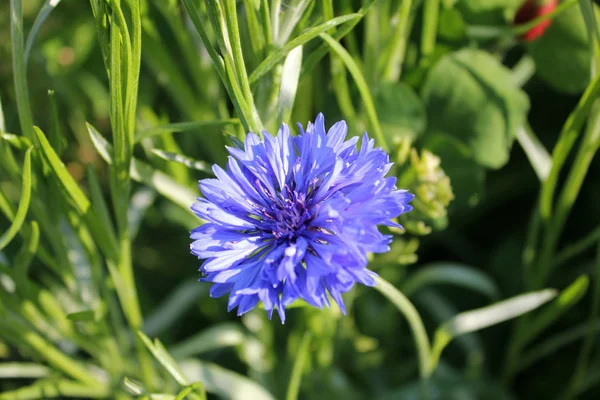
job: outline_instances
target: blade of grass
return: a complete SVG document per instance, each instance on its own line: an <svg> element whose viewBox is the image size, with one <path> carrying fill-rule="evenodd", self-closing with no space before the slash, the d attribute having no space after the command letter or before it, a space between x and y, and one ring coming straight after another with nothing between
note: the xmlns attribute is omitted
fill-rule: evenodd
<svg viewBox="0 0 600 400"><path fill-rule="evenodd" d="M59 4L61 0L46 0L35 19L33 24L28 35L25 47L25 67L27 66L30 53L36 38L42 26L53 10Z"/></svg>
<svg viewBox="0 0 600 400"><path fill-rule="evenodd" d="M23 167L22 190L18 208L14 218L9 228L0 238L0 251L8 245L20 230L22 225L25 220L29 207L31 196L32 183L31 172L31 152L33 148L29 148L26 152Z"/></svg>
<svg viewBox="0 0 600 400"><path fill-rule="evenodd" d="M291 375L286 394L286 400L297 400L299 394L301 382L302 374L307 361L310 357L309 348L313 332L307 331L304 335L300 344L296 352Z"/></svg>
<svg viewBox="0 0 600 400"><path fill-rule="evenodd" d="M242 330L239 325L231 323L220 323L204 330L176 344L169 349L169 353L176 359L183 359L227 347L237 346L242 344L246 338Z"/></svg>
<svg viewBox="0 0 600 400"><path fill-rule="evenodd" d="M152 149L152 153L162 159L169 161L180 163L191 169L193 169L204 172L208 174L213 175L212 169L210 165L202 161L197 160L183 155L165 151L160 149Z"/></svg>
<svg viewBox="0 0 600 400"><path fill-rule="evenodd" d="M204 121L199 121L181 122L158 126L145 129L138 132L135 137L135 143L137 143L144 139L160 135L165 133L190 131L195 130L200 130L204 128L215 128L224 127L228 125L239 125L241 121L237 118L229 118L231 119Z"/></svg>
<svg viewBox="0 0 600 400"><path fill-rule="evenodd" d="M288 42L282 47L272 53L250 74L249 81L252 84L269 72L272 68L284 59L290 51L299 46L303 45L330 29L334 27L349 21L356 20L362 17L360 14L349 14L332 19L314 27L308 29L295 38Z"/></svg>
<svg viewBox="0 0 600 400"><path fill-rule="evenodd" d="M526 155L540 182L544 182L547 178L550 172L552 165L552 160L549 154L543 145L539 140L528 124L520 127L516 130L516 138Z"/></svg>
<svg viewBox="0 0 600 400"><path fill-rule="evenodd" d="M371 96L369 88L365 79L359 67L349 53L336 41L330 36L322 32L319 36L327 43L335 54L341 59L354 80L361 96L369 121L379 145L385 150L388 151L389 147L384 135L377 116L373 100Z"/></svg>

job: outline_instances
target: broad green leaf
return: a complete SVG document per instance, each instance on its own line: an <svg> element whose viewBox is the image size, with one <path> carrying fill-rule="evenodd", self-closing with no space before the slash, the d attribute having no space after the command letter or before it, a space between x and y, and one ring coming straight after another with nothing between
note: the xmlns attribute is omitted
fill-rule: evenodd
<svg viewBox="0 0 600 400"><path fill-rule="evenodd" d="M471 149L463 142L451 135L441 132L436 133L427 133L423 139L422 146L441 158L441 167L450 179L454 198L448 207L457 209L476 206L484 195L485 169L474 161Z"/></svg>
<svg viewBox="0 0 600 400"><path fill-rule="evenodd" d="M183 359L207 352L227 347L237 346L243 343L245 336L239 325L232 323L221 323L208 328L176 344L169 348L169 353L176 359Z"/></svg>
<svg viewBox="0 0 600 400"><path fill-rule="evenodd" d="M148 349L157 360L181 386L186 386L189 384L186 378L180 370L179 367L175 361L167 352L161 342L157 339L155 339L154 343L145 335L141 331L137 331L138 335Z"/></svg>
<svg viewBox="0 0 600 400"><path fill-rule="evenodd" d="M415 139L425 131L426 123L426 114L424 104L411 87L404 83L400 82L399 83L387 84L382 85L374 95L376 107L383 131L390 143L395 143L404 138Z"/></svg>
<svg viewBox="0 0 600 400"><path fill-rule="evenodd" d="M522 294L486 307L461 313L443 324L436 330L432 350L431 358L429 364L429 368L434 369L439 361L439 358L444 348L456 337L468 333L480 330L492 326L534 310L552 299L556 296L556 291L551 289L546 289L540 291Z"/></svg>
<svg viewBox="0 0 600 400"><path fill-rule="evenodd" d="M456 4L456 9L460 11L462 15L468 23L476 24L499 25L504 25L506 22L506 15L513 13L522 4L523 0L458 0Z"/></svg>
<svg viewBox="0 0 600 400"><path fill-rule="evenodd" d="M471 49L465 49L447 55L438 61L429 73L422 90L428 116L428 133L443 132L465 143L471 149L473 158L480 165L490 168L500 168L508 161L509 153L516 129L525 122L529 104L526 94L513 85L510 71L504 67L491 55L483 51Z"/></svg>
<svg viewBox="0 0 600 400"><path fill-rule="evenodd" d="M416 292L431 285L447 285L458 286L478 292L493 299L498 299L500 294L498 287L490 277L476 269L460 264L448 262L439 262L423 266L413 274L409 278L402 287L402 291L409 297Z"/></svg>
<svg viewBox="0 0 600 400"><path fill-rule="evenodd" d="M586 275L582 275L570 285L562 291L558 297L547 307L527 323L523 333L519 338L519 344L523 347L537 336L548 327L559 319L565 313L582 299L586 292L589 286L589 279Z"/></svg>
<svg viewBox="0 0 600 400"><path fill-rule="evenodd" d="M165 197L187 210L194 215L190 208L195 201L196 195L189 189L180 185L171 179L168 175L156 170L147 164L134 158L131 163L130 170L131 177L135 180L154 188ZM103 159L109 164L113 164L112 146L105 140L93 126L87 124L89 135L96 149Z"/></svg>
<svg viewBox="0 0 600 400"><path fill-rule="evenodd" d="M12 240L19 231L25 220L29 207L31 196L32 183L31 170L31 152L33 148L29 148L26 152L23 167L22 190L18 208L15 216L9 228L0 238L0 250L4 249Z"/></svg>
<svg viewBox="0 0 600 400"><path fill-rule="evenodd" d="M177 154L172 152L165 151L161 149L152 149L152 153L164 160L169 161L176 162L184 165L189 168L204 172L208 174L213 175L212 169L210 165L204 161L196 160L192 158L181 154Z"/></svg>
<svg viewBox="0 0 600 400"><path fill-rule="evenodd" d="M591 53L586 25L579 7L571 7L552 20L552 23L542 36L528 45L527 52L535 59L537 75L555 89L564 93L575 94L582 92L590 82L591 72Z"/></svg>
<svg viewBox="0 0 600 400"><path fill-rule="evenodd" d="M199 381L203 383L206 391L231 400L245 400L249 399L256 400L273 400L276 398L257 383L244 376L214 364L205 362L195 359L188 359L180 362L180 367L189 381Z"/></svg>
<svg viewBox="0 0 600 400"><path fill-rule="evenodd" d="M290 51L299 46L305 45L306 43L332 28L348 21L354 20L363 17L359 14L349 14L332 19L317 26L308 29L295 38L288 42L282 47L270 54L250 75L249 80L251 84L255 82L268 72L277 64L283 60Z"/></svg>

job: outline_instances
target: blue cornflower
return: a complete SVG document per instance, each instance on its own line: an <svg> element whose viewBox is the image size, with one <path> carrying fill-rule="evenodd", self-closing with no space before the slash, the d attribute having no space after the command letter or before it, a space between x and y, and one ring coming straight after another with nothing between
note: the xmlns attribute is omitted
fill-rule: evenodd
<svg viewBox="0 0 600 400"><path fill-rule="evenodd" d="M326 134L323 115L319 114L314 125L309 123L305 132L300 126L300 136L291 136L288 126L283 124L275 138L263 131L264 141L252 132L247 135L243 149L228 148L230 155L226 171L216 165L212 168L217 178L200 180L200 188L204 196L191 209L207 223L191 231L191 252L200 259L206 259L199 270L205 275L202 280L212 282L211 297L217 297L229 293L228 311L238 307L238 316L246 313L262 301L270 317L276 307L283 323L285 319L285 307L299 298L318 308L329 305L328 292L345 314L345 308L341 294L350 290L356 281L368 286L374 286L373 272L367 269L367 252L381 253L389 251L392 237L379 232L377 225L400 226L390 220L412 209L409 203L414 196L405 190L397 190L395 177L385 177L392 165L386 152L374 146L374 142L365 132L361 145L357 150L358 136L345 141L348 127L344 121L336 122Z"/></svg>

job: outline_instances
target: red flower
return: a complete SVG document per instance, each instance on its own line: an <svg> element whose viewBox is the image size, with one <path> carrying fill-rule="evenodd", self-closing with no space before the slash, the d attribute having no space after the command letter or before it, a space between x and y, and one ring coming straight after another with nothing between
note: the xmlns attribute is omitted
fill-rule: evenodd
<svg viewBox="0 0 600 400"><path fill-rule="evenodd" d="M547 14L553 11L557 7L558 0L525 0L525 1L517 13L514 20L515 25L523 24L533 20L539 17ZM540 37L551 24L552 20L548 19L541 22L521 36L524 41L530 42Z"/></svg>

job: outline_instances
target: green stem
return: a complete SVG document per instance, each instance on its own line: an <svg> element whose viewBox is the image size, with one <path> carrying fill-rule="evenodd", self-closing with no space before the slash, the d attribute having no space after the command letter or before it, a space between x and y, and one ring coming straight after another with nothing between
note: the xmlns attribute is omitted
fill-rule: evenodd
<svg viewBox="0 0 600 400"><path fill-rule="evenodd" d="M379 276L375 276L376 285L374 288L384 295L390 301L394 304L407 320L411 330L416 344L419 361L420 378L427 379L433 372L430 367L431 354L432 354L430 343L422 320L418 312L409 299L392 285Z"/></svg>
<svg viewBox="0 0 600 400"><path fill-rule="evenodd" d="M421 46L421 62L426 64L429 63L435 47L438 25L438 21L440 4L440 0L425 0L423 8L423 20Z"/></svg>
<svg viewBox="0 0 600 400"><path fill-rule="evenodd" d="M400 77L404 60L411 23L410 18L410 13L412 6L412 0L403 0L396 13L398 18L398 22L395 33L385 54L389 54L384 64L383 77L383 81L397 81Z"/></svg>
<svg viewBox="0 0 600 400"><path fill-rule="evenodd" d="M60 380L47 380L39 381L31 385L14 390L4 392L0 394L0 400L29 400L70 397L77 398L108 398L111 394L108 388L91 387L67 380L62 379Z"/></svg>
<svg viewBox="0 0 600 400"><path fill-rule="evenodd" d="M11 0L11 7L10 11L11 19L10 23L11 29L12 62L13 70L13 76L18 114L22 132L29 139L34 140L33 121L27 84L27 73L25 65L25 56L23 24L22 0Z"/></svg>

